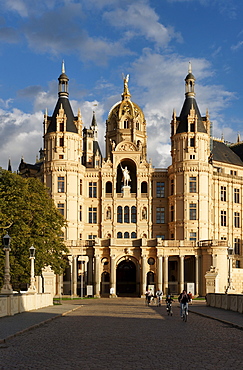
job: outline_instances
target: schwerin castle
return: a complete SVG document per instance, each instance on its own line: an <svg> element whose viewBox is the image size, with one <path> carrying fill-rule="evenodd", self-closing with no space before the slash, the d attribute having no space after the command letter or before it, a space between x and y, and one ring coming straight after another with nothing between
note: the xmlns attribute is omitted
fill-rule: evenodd
<svg viewBox="0 0 243 370"><path fill-rule="evenodd" d="M146 119L140 107L132 101L128 85L129 75L125 76L121 100L111 108L106 122L105 157L101 153L97 137L97 122L94 114L89 128L84 127L80 110L75 117L70 104L68 88L68 79L63 64L59 82L58 100L52 116L44 114L44 148L35 164L28 164L21 160L19 171L22 176L40 178L48 187L57 207L67 221L67 225L62 235L70 252L67 258L70 263L63 276L54 276L50 279L51 271L47 269L45 289L57 294L108 296L143 296L147 288L160 289L165 293L178 294L184 287L195 295L204 295L209 292L243 293L242 215L243 211L243 143L238 139L236 144L227 145L223 140L215 140L211 135L211 124L208 112L202 117L195 98L195 79L190 66L185 81L185 99L178 117L174 111L169 128L171 135L171 152L172 164L167 168L155 169L147 159Z"/></svg>

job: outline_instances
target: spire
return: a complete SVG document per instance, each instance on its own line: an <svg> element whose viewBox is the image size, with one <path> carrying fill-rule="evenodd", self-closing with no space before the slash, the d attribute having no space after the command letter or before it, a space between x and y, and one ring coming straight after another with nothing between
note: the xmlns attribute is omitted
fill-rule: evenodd
<svg viewBox="0 0 243 370"><path fill-rule="evenodd" d="M94 130L95 128L96 126L97 128L97 124L95 115L95 111L93 111L92 123L91 124L90 128Z"/></svg>
<svg viewBox="0 0 243 370"><path fill-rule="evenodd" d="M188 73L185 79L185 99L180 115L179 119L179 123L176 130L176 133L189 132L190 130L189 124L188 122L188 118L193 110L195 111L195 116L197 120L197 132L206 132L206 129L198 107L197 104L195 97L194 87L195 83L195 78L193 74L192 73L192 69L191 62L189 62L188 71Z"/></svg>
<svg viewBox="0 0 243 370"><path fill-rule="evenodd" d="M238 131L237 138L237 143L240 143L241 142L240 133Z"/></svg>
<svg viewBox="0 0 243 370"><path fill-rule="evenodd" d="M65 68L64 61L62 61L62 72L58 79L59 81L59 88L58 93L59 97L64 97L68 98L69 95L68 90L68 82L69 80L65 72Z"/></svg>
<svg viewBox="0 0 243 370"><path fill-rule="evenodd" d="M12 172L12 170L11 161L9 157L8 166L8 171L11 172Z"/></svg>
<svg viewBox="0 0 243 370"><path fill-rule="evenodd" d="M95 111L93 111L93 115L91 124L90 129L93 130L94 134L94 137L97 141L98 132L98 128L96 120Z"/></svg>
<svg viewBox="0 0 243 370"><path fill-rule="evenodd" d="M195 83L195 78L193 74L192 73L192 67L191 62L189 62L188 69L188 74L185 79L185 95L188 97L195 97L194 87Z"/></svg>
<svg viewBox="0 0 243 370"><path fill-rule="evenodd" d="M128 73L125 77L123 73L124 89L124 91L122 95L122 100L126 100L130 99L131 95L128 88L129 75Z"/></svg>

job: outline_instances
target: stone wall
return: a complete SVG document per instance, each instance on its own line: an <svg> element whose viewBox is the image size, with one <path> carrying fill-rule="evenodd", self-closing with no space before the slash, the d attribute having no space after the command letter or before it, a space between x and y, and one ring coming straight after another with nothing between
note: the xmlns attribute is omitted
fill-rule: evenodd
<svg viewBox="0 0 243 370"><path fill-rule="evenodd" d="M0 317L16 315L15 314L19 313L29 311L48 306L53 305L53 295L49 293L45 293L41 294L37 293L29 294L31 293L22 293L24 294L18 293L20 294L4 295L0 295Z"/></svg>
<svg viewBox="0 0 243 370"><path fill-rule="evenodd" d="M222 308L226 310L230 310L235 311L241 313L243 313L243 295L241 294L226 294L214 293L210 293L206 295L207 305L213 307Z"/></svg>

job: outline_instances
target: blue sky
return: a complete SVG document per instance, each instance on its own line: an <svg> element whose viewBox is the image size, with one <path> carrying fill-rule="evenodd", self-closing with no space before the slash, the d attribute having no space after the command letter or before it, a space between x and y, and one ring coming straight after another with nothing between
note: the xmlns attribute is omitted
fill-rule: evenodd
<svg viewBox="0 0 243 370"><path fill-rule="evenodd" d="M75 115L80 107L85 127L89 127L92 117L92 111L95 110L99 129L99 141L103 152L104 145L105 123L110 108L120 100L123 89L122 73L130 75L129 86L133 101L143 109L147 123L148 145L148 158L155 167L167 167L170 163L170 123L174 108L178 116L184 101L184 79L187 74L189 60L192 64L192 70L196 80L196 97L202 116L208 108L213 126L213 137L221 137L230 142L235 142L239 132L243 136L242 124L243 98L242 68L243 54L243 2L238 0L80 0L0 0L1 11L0 20L0 62L1 68L0 91L0 166L6 169L9 157L11 159L13 170L17 170L21 157L28 163L34 163L42 144L43 115L47 107L49 116L53 112L57 99L58 78L61 72L62 59L65 61L66 74L69 78L69 96Z"/></svg>

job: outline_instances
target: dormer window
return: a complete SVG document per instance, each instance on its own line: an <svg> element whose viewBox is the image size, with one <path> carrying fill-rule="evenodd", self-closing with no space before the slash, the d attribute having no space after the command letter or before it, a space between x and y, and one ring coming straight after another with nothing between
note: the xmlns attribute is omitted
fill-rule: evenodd
<svg viewBox="0 0 243 370"><path fill-rule="evenodd" d="M190 132L195 132L195 123L191 123L190 126Z"/></svg>
<svg viewBox="0 0 243 370"><path fill-rule="evenodd" d="M64 130L64 122L63 121L59 123L59 127L61 132L65 131Z"/></svg>

